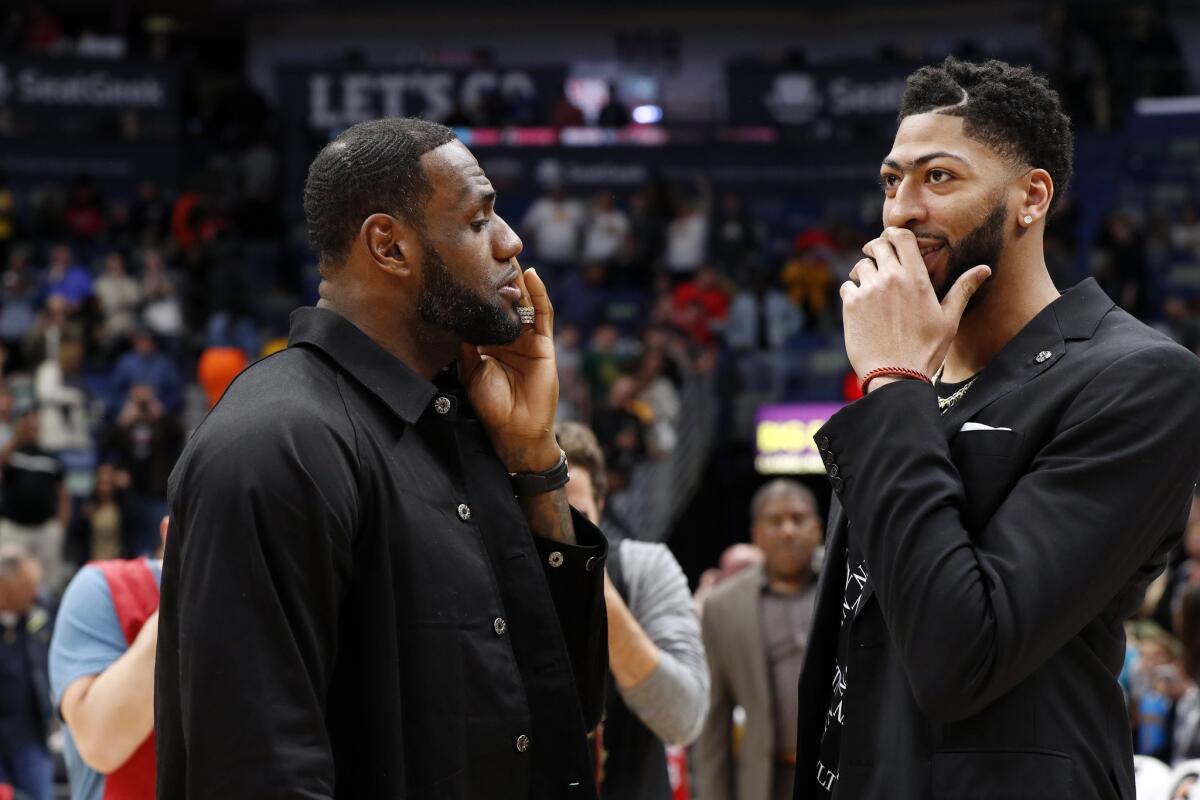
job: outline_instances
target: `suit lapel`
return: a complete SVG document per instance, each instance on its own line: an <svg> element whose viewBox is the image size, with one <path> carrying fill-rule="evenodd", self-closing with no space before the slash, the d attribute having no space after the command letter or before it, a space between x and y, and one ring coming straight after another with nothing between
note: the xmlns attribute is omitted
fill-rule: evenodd
<svg viewBox="0 0 1200 800"><path fill-rule="evenodd" d="M989 406L1058 363L1066 353L1068 341L1089 339L1115 304L1093 279L1088 279L1064 293L1035 316L1001 351L981 373L962 399L942 415L942 424L948 441L953 442L963 425ZM869 577L854 616L856 620L874 594L874 582Z"/></svg>
<svg viewBox="0 0 1200 800"><path fill-rule="evenodd" d="M763 626L761 597L766 578L762 566L752 566L759 578L745 583L745 590L737 594L737 608L732 618L740 620L750 620L752 624L746 625L744 647L745 663L753 689L753 697L764 699L764 712L769 712L770 708L769 674L767 666L765 636Z"/></svg>

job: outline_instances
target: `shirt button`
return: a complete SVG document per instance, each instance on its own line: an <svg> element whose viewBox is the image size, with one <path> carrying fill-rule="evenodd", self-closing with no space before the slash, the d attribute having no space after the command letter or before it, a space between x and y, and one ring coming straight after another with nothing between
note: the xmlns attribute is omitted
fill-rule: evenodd
<svg viewBox="0 0 1200 800"><path fill-rule="evenodd" d="M549 555L548 560L549 565L554 568L560 567L564 562L564 558L561 552L555 551Z"/></svg>
<svg viewBox="0 0 1200 800"><path fill-rule="evenodd" d="M451 403L450 399L444 396L438 396L434 402L434 410L440 415L445 415L451 410Z"/></svg>
<svg viewBox="0 0 1200 800"><path fill-rule="evenodd" d="M504 635L507 629L507 622L502 618L497 617L494 621L493 625L495 633L500 636Z"/></svg>
<svg viewBox="0 0 1200 800"><path fill-rule="evenodd" d="M516 738L516 748L519 753L524 753L528 751L531 743L530 738L526 735L522 734Z"/></svg>
<svg viewBox="0 0 1200 800"><path fill-rule="evenodd" d="M838 466L836 463L829 465L828 470L827 470L830 477L837 477L840 471Z"/></svg>
<svg viewBox="0 0 1200 800"><path fill-rule="evenodd" d="M470 507L466 504L459 504L457 508L457 513L460 519L464 521L470 520L472 513Z"/></svg>

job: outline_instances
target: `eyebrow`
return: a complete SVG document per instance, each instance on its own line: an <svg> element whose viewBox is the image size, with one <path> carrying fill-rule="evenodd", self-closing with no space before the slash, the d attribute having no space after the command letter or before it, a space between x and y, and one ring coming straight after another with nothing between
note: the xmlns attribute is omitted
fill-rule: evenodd
<svg viewBox="0 0 1200 800"><path fill-rule="evenodd" d="M961 162L969 167L972 166L970 161L964 157L947 151L936 151L931 153L925 154L912 160L907 167L910 169L922 165L939 158L949 158ZM898 162L889 158L885 158L882 162L883 165L903 172L905 168Z"/></svg>
<svg viewBox="0 0 1200 800"><path fill-rule="evenodd" d="M477 204L483 205L490 202L494 202L497 195L495 189L490 187L486 190L478 193L476 191L481 185L477 183L469 183L462 190L456 202L457 205L464 205L469 204L473 206Z"/></svg>

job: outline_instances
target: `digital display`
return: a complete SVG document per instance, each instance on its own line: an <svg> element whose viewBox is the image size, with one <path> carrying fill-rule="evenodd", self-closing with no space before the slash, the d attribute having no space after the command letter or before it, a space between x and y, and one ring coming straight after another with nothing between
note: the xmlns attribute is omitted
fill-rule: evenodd
<svg viewBox="0 0 1200 800"><path fill-rule="evenodd" d="M758 474L825 474L825 467L814 439L817 432L843 405L839 403L801 403L797 404L776 404L760 406L756 414L756 450L755 467Z"/></svg>

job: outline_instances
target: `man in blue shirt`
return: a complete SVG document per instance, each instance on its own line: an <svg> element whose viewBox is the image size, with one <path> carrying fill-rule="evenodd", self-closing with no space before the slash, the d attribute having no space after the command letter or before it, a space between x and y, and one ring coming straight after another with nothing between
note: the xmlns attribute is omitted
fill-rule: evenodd
<svg viewBox="0 0 1200 800"><path fill-rule="evenodd" d="M32 800L52 800L53 760L46 745L51 712L48 702L46 658L52 619L46 607L40 603L41 569L37 559L19 545L9 544L0 547L0 787L9 786Z"/></svg>

